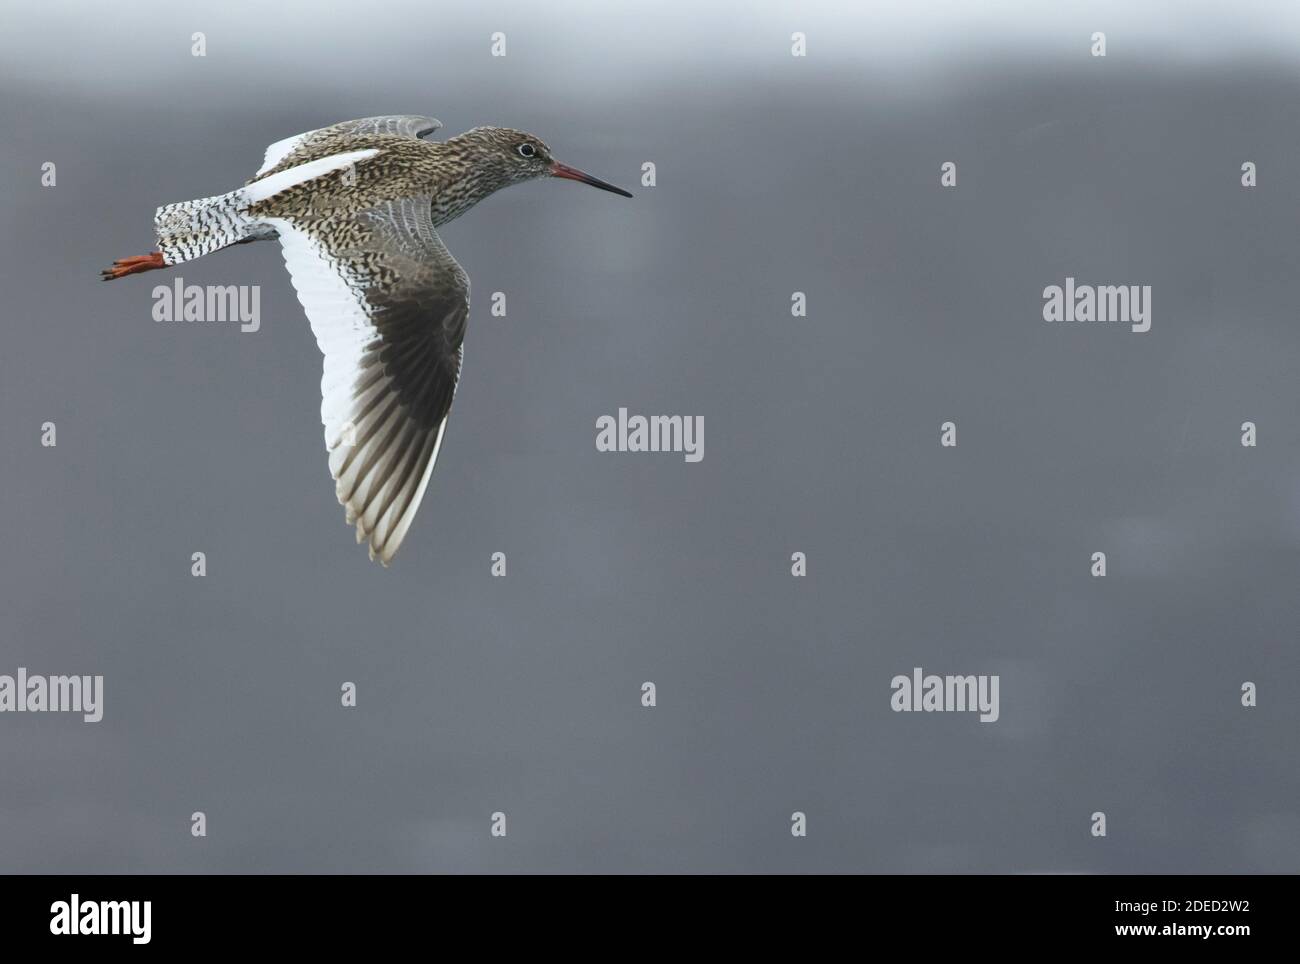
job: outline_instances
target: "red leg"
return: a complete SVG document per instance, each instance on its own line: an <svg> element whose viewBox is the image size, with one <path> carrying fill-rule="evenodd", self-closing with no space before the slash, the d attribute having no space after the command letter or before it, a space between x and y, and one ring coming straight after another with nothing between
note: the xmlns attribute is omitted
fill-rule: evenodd
<svg viewBox="0 0 1300 964"><path fill-rule="evenodd" d="M101 271L102 280L113 280L128 275L166 267L161 252L153 252L146 255L117 259L111 267Z"/></svg>

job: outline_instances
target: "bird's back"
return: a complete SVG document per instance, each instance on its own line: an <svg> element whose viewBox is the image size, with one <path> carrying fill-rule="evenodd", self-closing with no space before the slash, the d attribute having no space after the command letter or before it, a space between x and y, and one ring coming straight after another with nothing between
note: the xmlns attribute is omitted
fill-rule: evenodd
<svg viewBox="0 0 1300 964"><path fill-rule="evenodd" d="M310 164L345 155L360 155L364 158L310 178L274 193L248 210L251 217L275 217L334 216L367 210L383 202L435 193L439 180L439 144L393 134L328 133L297 145L273 166L260 173L247 183L251 186Z"/></svg>

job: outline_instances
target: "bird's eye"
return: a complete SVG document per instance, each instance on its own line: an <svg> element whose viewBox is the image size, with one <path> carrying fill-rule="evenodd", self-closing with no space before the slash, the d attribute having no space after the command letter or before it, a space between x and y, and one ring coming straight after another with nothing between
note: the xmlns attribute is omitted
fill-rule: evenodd
<svg viewBox="0 0 1300 964"><path fill-rule="evenodd" d="M536 154L536 150L532 144L528 143L522 143L517 149L520 155L526 158L533 158Z"/></svg>

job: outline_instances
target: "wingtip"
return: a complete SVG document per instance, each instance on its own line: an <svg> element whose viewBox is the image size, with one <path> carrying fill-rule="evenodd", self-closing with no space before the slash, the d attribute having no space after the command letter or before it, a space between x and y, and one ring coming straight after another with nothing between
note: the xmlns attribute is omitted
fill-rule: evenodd
<svg viewBox="0 0 1300 964"><path fill-rule="evenodd" d="M371 562L378 561L384 569L388 569L392 560L393 556L385 554L382 550L377 553L373 541L369 546L369 558Z"/></svg>

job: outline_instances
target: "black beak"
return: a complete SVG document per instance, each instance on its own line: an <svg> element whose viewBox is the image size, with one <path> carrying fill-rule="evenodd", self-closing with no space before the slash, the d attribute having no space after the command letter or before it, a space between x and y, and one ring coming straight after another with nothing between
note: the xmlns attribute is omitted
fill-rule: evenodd
<svg viewBox="0 0 1300 964"><path fill-rule="evenodd" d="M633 198L632 194L615 186L576 169L558 162L552 162L551 169L552 176L578 181L606 191L614 193L627 198Z"/></svg>

